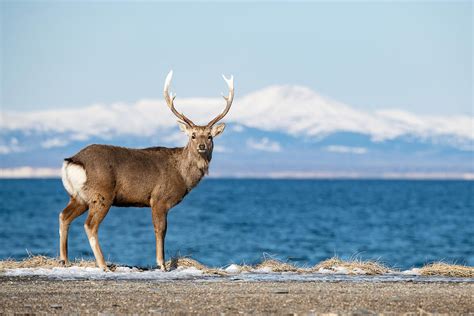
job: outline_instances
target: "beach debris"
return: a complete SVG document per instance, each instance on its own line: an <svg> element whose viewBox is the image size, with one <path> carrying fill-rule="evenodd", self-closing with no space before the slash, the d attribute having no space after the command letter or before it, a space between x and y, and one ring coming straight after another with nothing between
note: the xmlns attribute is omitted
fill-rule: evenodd
<svg viewBox="0 0 474 316"><path fill-rule="evenodd" d="M289 290L287 289L276 289L278 290L274 290L273 293L276 294L288 294L289 292Z"/></svg>

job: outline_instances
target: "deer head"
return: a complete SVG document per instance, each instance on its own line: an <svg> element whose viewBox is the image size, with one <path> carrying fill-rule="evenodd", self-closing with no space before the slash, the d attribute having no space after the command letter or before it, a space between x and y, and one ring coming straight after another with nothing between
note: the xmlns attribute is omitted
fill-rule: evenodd
<svg viewBox="0 0 474 316"><path fill-rule="evenodd" d="M213 138L218 136L224 131L225 125L224 123L215 124L218 122L228 113L232 104L234 96L234 92L233 75L228 80L224 75L223 77L228 86L229 90L228 96L223 96L226 102L226 106L223 112L210 121L207 125L199 126L195 124L183 114L177 111L174 106L174 100L177 95L173 95L169 92L173 71L170 71L166 78L164 88L164 97L169 108L178 119L178 124L181 130L187 134L189 138L187 147L195 151L202 156L209 157L212 155L213 145Z"/></svg>

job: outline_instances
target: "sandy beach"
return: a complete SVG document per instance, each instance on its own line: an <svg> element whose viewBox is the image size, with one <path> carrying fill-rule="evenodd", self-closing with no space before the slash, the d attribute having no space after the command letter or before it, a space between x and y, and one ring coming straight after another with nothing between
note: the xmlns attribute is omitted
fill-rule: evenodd
<svg viewBox="0 0 474 316"><path fill-rule="evenodd" d="M144 281L84 280L58 280L35 277L11 277L1 276L0 281L0 314L27 313L63 314L68 313L151 313L164 314L185 313L208 314L259 314L263 313L292 314L333 313L343 314L398 313L440 313L445 314L474 313L474 283L375 282L264 282L220 281L178 281L166 282Z"/></svg>

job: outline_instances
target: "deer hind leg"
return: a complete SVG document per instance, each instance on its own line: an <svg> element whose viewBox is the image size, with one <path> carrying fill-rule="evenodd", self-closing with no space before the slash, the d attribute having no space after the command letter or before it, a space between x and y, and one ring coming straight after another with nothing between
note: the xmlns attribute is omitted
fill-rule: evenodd
<svg viewBox="0 0 474 316"><path fill-rule="evenodd" d="M60 259L63 264L68 264L68 235L69 227L72 221L79 216L84 213L87 209L87 205L77 199L71 198L68 204L64 210L60 213L59 218L59 224L60 246Z"/></svg>
<svg viewBox="0 0 474 316"><path fill-rule="evenodd" d="M111 203L107 202L103 196L98 195L95 199L93 199L89 206L90 210L87 218L84 225L85 230L91 247L95 257L97 265L104 270L108 270L100 245L99 246L98 233L99 225L105 217L110 209Z"/></svg>
<svg viewBox="0 0 474 316"><path fill-rule="evenodd" d="M156 203L152 205L152 219L154 226L155 235L156 241L156 262L162 271L166 271L164 250L165 242L165 238L167 227L167 215L168 209L165 204Z"/></svg>

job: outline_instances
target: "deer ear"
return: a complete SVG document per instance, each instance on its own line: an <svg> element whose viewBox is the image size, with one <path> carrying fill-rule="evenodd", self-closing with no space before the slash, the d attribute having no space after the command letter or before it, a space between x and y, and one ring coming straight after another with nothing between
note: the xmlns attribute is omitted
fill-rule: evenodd
<svg viewBox="0 0 474 316"><path fill-rule="evenodd" d="M221 134L224 130L225 128L225 124L223 123L219 123L221 124L214 125L212 128L211 133L212 137L216 137Z"/></svg>
<svg viewBox="0 0 474 316"><path fill-rule="evenodd" d="M186 123L181 121L177 121L179 126L180 130L187 134L188 136L190 135L190 131L189 127Z"/></svg>

